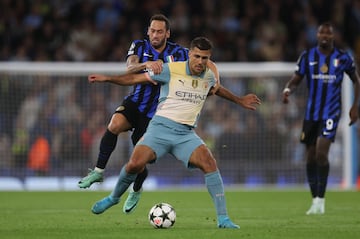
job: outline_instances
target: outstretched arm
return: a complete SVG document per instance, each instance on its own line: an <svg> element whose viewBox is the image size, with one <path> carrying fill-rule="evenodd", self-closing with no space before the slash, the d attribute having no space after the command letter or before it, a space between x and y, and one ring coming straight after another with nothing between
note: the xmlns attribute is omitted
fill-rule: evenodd
<svg viewBox="0 0 360 239"><path fill-rule="evenodd" d="M154 72L154 74L159 74L162 70L163 63L162 60L150 61L148 61L141 63L139 57L136 55L130 55L127 59L126 63L127 67L127 73L137 73L144 70L150 70Z"/></svg>
<svg viewBox="0 0 360 239"><path fill-rule="evenodd" d="M216 65L213 61L209 60L207 64L207 66L214 74L216 81L216 83L214 87L212 87L208 95L213 95L215 94L221 97L241 106L247 109L254 110L256 110L256 105L260 105L261 103L260 99L254 94L250 94L240 97L239 97L235 95L229 90L222 86L220 82L220 77L218 69Z"/></svg>
<svg viewBox="0 0 360 239"><path fill-rule="evenodd" d="M97 74L92 74L88 76L88 80L90 83L101 82L108 82L116 84L125 86L151 82L155 85L158 83L156 82L150 78L149 73L145 73L138 74L130 73L116 76L112 76Z"/></svg>
<svg viewBox="0 0 360 239"><path fill-rule="evenodd" d="M235 95L230 91L224 87L220 85L218 89L215 94L218 96L219 96L243 107L250 110L256 110L256 106L261 104L261 102L259 98L254 94L248 94L244 96L240 97L239 97Z"/></svg>

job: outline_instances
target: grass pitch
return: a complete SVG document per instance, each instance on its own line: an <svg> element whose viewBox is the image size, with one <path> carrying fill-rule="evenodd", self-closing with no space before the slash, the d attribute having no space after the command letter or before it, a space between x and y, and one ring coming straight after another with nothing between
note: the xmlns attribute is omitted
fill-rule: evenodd
<svg viewBox="0 0 360 239"><path fill-rule="evenodd" d="M311 201L309 191L273 191L269 190L257 191L226 191L227 203L229 214L232 220L241 226L240 230L216 228L215 214L213 205L207 191L189 191L166 191L144 192L140 203L134 213L127 215L122 213L123 200L117 205L100 215L95 215L91 213L90 209L94 202L106 196L108 192L81 191L71 192L0 192L0 237L4 239L18 238L25 239L84 238L88 239L95 238L160 239L158 238L187 239L223 238L268 239L316 238L320 239L359 238L360 230L360 192L342 192L328 191L326 199L326 215L305 216L305 211L309 208ZM148 212L153 205L159 202L167 202L174 206L177 213L177 221L172 229L154 229L149 223L147 217Z"/></svg>

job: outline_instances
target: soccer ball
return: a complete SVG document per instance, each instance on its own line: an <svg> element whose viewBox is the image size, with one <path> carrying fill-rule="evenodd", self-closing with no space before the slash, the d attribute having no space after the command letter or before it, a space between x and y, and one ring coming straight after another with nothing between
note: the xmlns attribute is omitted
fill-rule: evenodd
<svg viewBox="0 0 360 239"><path fill-rule="evenodd" d="M176 217L176 213L174 209L170 204L166 203L159 203L155 205L150 209L148 217L151 225L155 228L169 228L173 226L175 222Z"/></svg>

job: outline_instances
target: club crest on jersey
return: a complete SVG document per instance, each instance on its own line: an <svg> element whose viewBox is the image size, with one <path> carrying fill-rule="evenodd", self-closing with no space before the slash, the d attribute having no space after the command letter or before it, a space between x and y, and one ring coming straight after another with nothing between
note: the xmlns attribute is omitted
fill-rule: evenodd
<svg viewBox="0 0 360 239"><path fill-rule="evenodd" d="M338 67L339 65L339 59L334 59L333 61L333 65L334 67Z"/></svg>
<svg viewBox="0 0 360 239"><path fill-rule="evenodd" d="M193 79L192 82L192 86L193 88L197 88L198 86L198 80L197 79Z"/></svg>
<svg viewBox="0 0 360 239"><path fill-rule="evenodd" d="M323 64L320 69L321 72L323 73L327 73L328 71L328 66L325 64Z"/></svg>

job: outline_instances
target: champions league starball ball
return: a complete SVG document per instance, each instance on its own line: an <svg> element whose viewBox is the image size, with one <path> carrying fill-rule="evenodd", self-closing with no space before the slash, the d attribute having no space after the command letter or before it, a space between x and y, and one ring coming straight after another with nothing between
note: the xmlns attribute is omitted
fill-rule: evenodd
<svg viewBox="0 0 360 239"><path fill-rule="evenodd" d="M148 216L150 223L154 228L169 228L173 226L175 222L176 218L176 213L174 209L170 204L166 203L159 203L155 205L150 209Z"/></svg>

